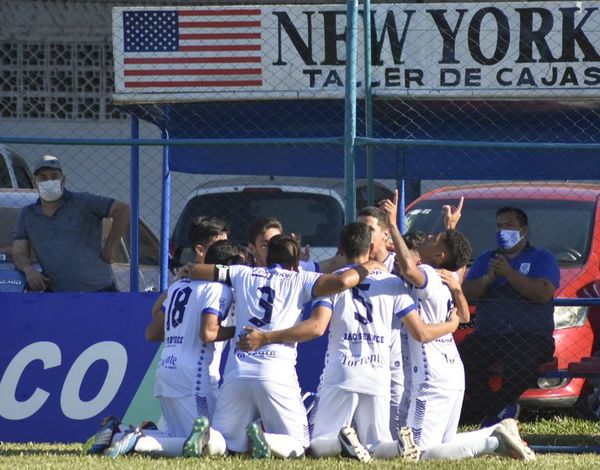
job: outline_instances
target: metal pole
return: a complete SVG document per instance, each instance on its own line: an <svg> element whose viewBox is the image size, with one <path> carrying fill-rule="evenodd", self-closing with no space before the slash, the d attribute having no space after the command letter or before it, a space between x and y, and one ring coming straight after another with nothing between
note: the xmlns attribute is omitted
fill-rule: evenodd
<svg viewBox="0 0 600 470"><path fill-rule="evenodd" d="M372 94L372 75L371 42L371 15L370 0L364 0L364 10L363 14L364 32L364 76L365 98L365 137L372 137L373 133ZM369 205L374 205L374 164L373 147L367 143L366 148L367 193Z"/></svg>
<svg viewBox="0 0 600 470"><path fill-rule="evenodd" d="M161 245L160 262L160 290L163 291L167 289L168 285L169 251L169 233L170 211L170 179L169 156L169 145L164 145L163 150L162 175L162 196L161 219L161 232L160 241ZM163 130L163 139L168 139L169 135L167 130Z"/></svg>
<svg viewBox="0 0 600 470"><path fill-rule="evenodd" d="M139 292L139 145L131 145L130 172L130 200L131 204L130 225L130 292ZM139 121L137 116L132 115L131 122L131 139L139 139Z"/></svg>
<svg viewBox="0 0 600 470"><path fill-rule="evenodd" d="M353 222L356 218L356 192L355 169L355 159L356 149L355 145L356 133L356 102L357 48L358 0L348 0L347 5L346 55L345 86L345 121L344 144L344 171L346 194L346 222Z"/></svg>

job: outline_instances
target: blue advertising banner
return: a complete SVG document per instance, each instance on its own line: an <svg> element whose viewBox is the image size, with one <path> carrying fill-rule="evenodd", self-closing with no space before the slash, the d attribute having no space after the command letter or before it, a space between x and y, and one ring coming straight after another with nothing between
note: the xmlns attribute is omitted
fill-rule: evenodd
<svg viewBox="0 0 600 470"><path fill-rule="evenodd" d="M0 441L17 442L83 442L96 431L103 416L115 415L127 423L135 424L145 419L158 420L160 413L157 401L151 396L159 344L145 342L144 334L157 293L86 293L40 294L0 293L0 321L3 327L0 332ZM297 370L302 391L316 391L323 364L327 340L324 338L300 345Z"/></svg>
<svg viewBox="0 0 600 470"><path fill-rule="evenodd" d="M144 341L144 330L150 318L151 307L159 294L25 294L1 293L0 298L0 314L2 347L0 357L0 441L15 441L66 442L81 441L97 430L100 420L107 415L125 416L160 345Z"/></svg>

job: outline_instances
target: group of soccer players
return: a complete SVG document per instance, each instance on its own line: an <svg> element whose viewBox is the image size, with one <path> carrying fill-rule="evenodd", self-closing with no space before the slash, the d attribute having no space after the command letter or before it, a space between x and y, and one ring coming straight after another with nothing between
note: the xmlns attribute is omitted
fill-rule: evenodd
<svg viewBox="0 0 600 470"><path fill-rule="evenodd" d="M459 323L469 321L468 306L461 289L460 274L471 256L471 245L456 228L463 204L444 208L448 229L438 234L400 234L397 225L397 192L392 199L360 211L356 222L345 225L340 234L338 256L320 264L300 260L301 249L293 235L286 235L276 219L259 219L250 227L248 249L227 240L227 223L216 218L198 218L190 226L189 239L197 261L181 269L177 280L156 302L146 334L148 340L164 342L153 389L162 409L161 423L125 428L115 416L106 418L98 432L86 443L85 452L115 457L132 451L167 456L196 456L250 453L254 458L345 455L366 462L372 458L453 459L498 454L531 461L535 455L520 438L516 421L508 419L482 430L458 434L457 430L464 393L464 370L452 335ZM322 377L308 419L295 369L297 343L320 337L328 330L328 345ZM218 372L225 343L231 344L222 380ZM308 305L311 317L301 320Z"/></svg>

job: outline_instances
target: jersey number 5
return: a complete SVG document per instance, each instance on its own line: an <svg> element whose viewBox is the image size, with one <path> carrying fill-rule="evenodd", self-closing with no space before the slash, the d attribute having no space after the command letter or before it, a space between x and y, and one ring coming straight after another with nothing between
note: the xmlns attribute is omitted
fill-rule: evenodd
<svg viewBox="0 0 600 470"><path fill-rule="evenodd" d="M355 312L355 319L363 325L366 325L373 322L372 310L373 308L371 303L366 299L362 296L361 291L368 291L370 287L370 284L360 284L353 288L352 289L352 294L354 299L356 303L363 306L365 310L366 316L361 315L359 307Z"/></svg>
<svg viewBox="0 0 600 470"><path fill-rule="evenodd" d="M189 286L184 288L175 290L172 296L167 313L166 326L167 331L178 326L183 321L183 317L185 312L185 308L189 300L192 290Z"/></svg>
<svg viewBox="0 0 600 470"><path fill-rule="evenodd" d="M259 289L261 296L259 302L259 306L264 310L264 314L263 318L254 317L249 320L251 323L258 327L261 327L271 322L272 313L275 294L274 290L268 286L264 286Z"/></svg>

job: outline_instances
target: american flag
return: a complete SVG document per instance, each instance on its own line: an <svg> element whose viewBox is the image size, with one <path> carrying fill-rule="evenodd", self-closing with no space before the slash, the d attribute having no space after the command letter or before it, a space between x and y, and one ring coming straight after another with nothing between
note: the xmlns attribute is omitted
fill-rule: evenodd
<svg viewBox="0 0 600 470"><path fill-rule="evenodd" d="M224 9L190 9L151 10L143 9L123 11L123 60L124 88L140 90L146 88L177 88L260 87L262 83L261 48L261 9L245 8Z"/></svg>

